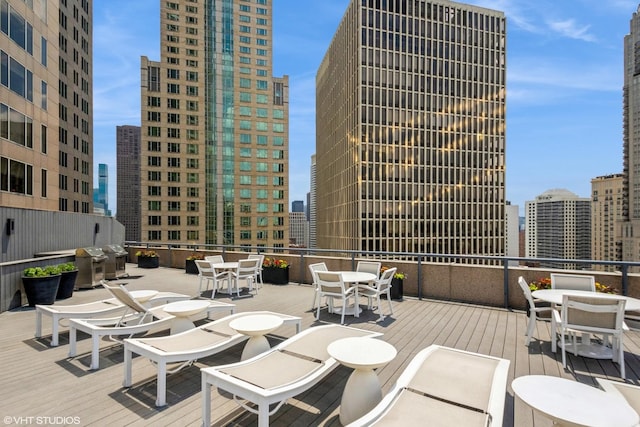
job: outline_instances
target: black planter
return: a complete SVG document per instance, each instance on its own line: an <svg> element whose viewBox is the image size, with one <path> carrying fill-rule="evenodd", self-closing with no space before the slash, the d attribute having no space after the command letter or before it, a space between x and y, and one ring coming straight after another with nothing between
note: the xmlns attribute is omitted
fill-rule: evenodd
<svg viewBox="0 0 640 427"><path fill-rule="evenodd" d="M289 268L265 267L267 268L263 268L262 274L263 282L267 283L276 284L280 285L289 283Z"/></svg>
<svg viewBox="0 0 640 427"><path fill-rule="evenodd" d="M391 284L392 286L390 292L391 299L396 300L401 300L403 297L403 279L401 279L393 278Z"/></svg>
<svg viewBox="0 0 640 427"><path fill-rule="evenodd" d="M78 274L78 269L73 271L65 271L61 273L60 281L56 296L56 299L66 299L71 297L73 293L75 286L76 279Z"/></svg>
<svg viewBox="0 0 640 427"><path fill-rule="evenodd" d="M199 273L195 260L185 260L185 270L186 274L199 274Z"/></svg>
<svg viewBox="0 0 640 427"><path fill-rule="evenodd" d="M60 281L61 275L57 273L57 275L42 277L22 277L23 286L26 294L29 306L33 307L37 304L44 305L50 305L54 304Z"/></svg>
<svg viewBox="0 0 640 427"><path fill-rule="evenodd" d="M159 257L144 257L140 256L139 258L138 256L138 267L141 268L158 268L159 266Z"/></svg>

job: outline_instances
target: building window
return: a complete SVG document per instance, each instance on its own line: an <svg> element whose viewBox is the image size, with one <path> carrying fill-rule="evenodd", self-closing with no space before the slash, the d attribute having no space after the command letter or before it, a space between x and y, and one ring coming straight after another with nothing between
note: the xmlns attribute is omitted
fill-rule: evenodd
<svg viewBox="0 0 640 427"><path fill-rule="evenodd" d="M0 190L15 193L30 195L32 195L33 177L33 166L4 157L0 157Z"/></svg>

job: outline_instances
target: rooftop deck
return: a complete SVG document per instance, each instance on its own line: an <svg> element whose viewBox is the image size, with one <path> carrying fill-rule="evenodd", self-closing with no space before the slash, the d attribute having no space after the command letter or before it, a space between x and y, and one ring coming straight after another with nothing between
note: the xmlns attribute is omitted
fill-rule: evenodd
<svg viewBox="0 0 640 427"><path fill-rule="evenodd" d="M102 344L99 371L89 371L90 343L86 335L79 334L78 357L68 359L68 335L63 327L59 347L49 347L51 327L49 318L44 317L43 338L35 340L35 309L25 307L0 314L0 364L1 368L0 407L6 425L36 424L36 417L70 417L64 425L166 425L201 426L200 367L236 362L240 359L243 344L198 362L167 378L167 407L155 408L155 368L145 359L138 357L133 360L133 387L126 389L121 386L124 372L122 347L106 340ZM594 386L596 376L620 381L618 366L609 360L596 360L568 355L568 371L562 368L561 353L551 353L549 323L538 321L538 330L530 346L524 346L526 319L525 313L464 304L405 298L394 302L394 315L378 323L378 315L365 309L359 318L346 316L346 325L383 332L383 339L396 347L398 355L392 362L377 371L385 394L417 351L433 343L500 357L511 360L509 383L516 377L529 374L540 374L565 377ZM340 367L315 387L291 400L270 418L272 426L341 426L338 417L341 394L351 369ZM234 300L236 311L269 310L303 317L303 328L326 322L339 322L339 317L322 311L319 323L310 309L314 293L310 286L293 284L282 286L266 284L256 296ZM196 295L199 279L180 270L163 268L148 270L139 269L133 264L126 264L131 277L123 280L130 289L157 289ZM220 394L213 388L212 419L215 426L257 426L257 417L238 407L226 393ZM550 420L535 414L514 396L509 386L506 397L504 426L552 426ZM624 343L628 382L639 384L640 373L640 333L626 332ZM108 297L105 288L75 291L73 297L56 304L76 304ZM269 336L272 342L291 336L293 327L282 327ZM216 295L217 300L230 301L227 297ZM47 424L63 424L59 419Z"/></svg>

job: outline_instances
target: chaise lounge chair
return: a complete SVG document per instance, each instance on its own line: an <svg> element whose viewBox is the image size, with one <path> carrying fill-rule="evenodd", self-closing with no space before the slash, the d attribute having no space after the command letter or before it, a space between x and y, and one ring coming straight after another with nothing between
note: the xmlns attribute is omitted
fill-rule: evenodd
<svg viewBox="0 0 640 427"><path fill-rule="evenodd" d="M115 298L110 298L88 303L72 305L36 305L36 321L35 338L42 338L42 319L43 315L52 317L52 336L50 345L54 347L59 345L59 327L62 320L73 318L76 319L82 319L109 316L126 310L127 306ZM190 296L172 292L159 292L146 303L150 306L155 306L172 302L190 299ZM133 291L134 296L137 291Z"/></svg>
<svg viewBox="0 0 640 427"><path fill-rule="evenodd" d="M165 304L149 309L137 302L123 286L118 287L105 285L118 301L122 302L128 309L122 316L108 319L69 319L69 357L74 357L76 353L77 329L91 335L92 345L90 370L99 370L99 346L101 337L108 336L115 341L122 342L117 336L130 336L137 334L167 329L171 327L175 317L164 311ZM211 300L205 311L207 318L214 312L227 311L233 314L235 310L235 305Z"/></svg>
<svg viewBox="0 0 640 427"><path fill-rule="evenodd" d="M640 413L640 386L617 381L613 381L601 378L597 378L597 381L602 389L607 393L611 393L626 400L629 405L637 412Z"/></svg>
<svg viewBox="0 0 640 427"><path fill-rule="evenodd" d="M383 334L339 325L324 325L310 328L288 339L266 352L238 363L201 369L202 375L202 383L203 425L210 426L211 406L211 386L215 386L234 395L235 402L246 410L258 414L258 427L265 427L269 425L269 416L277 411L288 399L301 393L315 385L336 368L340 364L327 353L327 346L336 340L349 337L375 337ZM237 399L245 399L257 405L257 409L252 408ZM271 404L276 404L272 411L268 411Z"/></svg>
<svg viewBox="0 0 640 427"><path fill-rule="evenodd" d="M390 391L376 407L362 417L351 423L346 427L374 426L372 425L387 426L426 425L438 427L477 426L502 426L509 362L508 360L435 345L431 345L418 353L409 364Z"/></svg>
<svg viewBox="0 0 640 427"><path fill-rule="evenodd" d="M124 363L125 369L123 387L130 387L132 383L132 358L135 353L147 358L157 366L157 381L156 406L166 406L166 373L174 373L186 366L190 365L197 360L220 352L250 338L247 336L239 333L230 327L229 323L233 320L247 315L268 314L279 316L283 319L283 324L295 324L297 334L301 327L301 318L293 316L265 311L247 312L234 314L200 326L196 328L179 334L163 337L152 338L124 339ZM166 366L171 363L182 363L177 367L168 372Z"/></svg>

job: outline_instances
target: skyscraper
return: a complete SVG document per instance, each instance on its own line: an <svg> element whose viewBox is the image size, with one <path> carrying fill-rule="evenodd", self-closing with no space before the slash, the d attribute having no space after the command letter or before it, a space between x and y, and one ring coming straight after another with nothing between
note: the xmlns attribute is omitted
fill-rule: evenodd
<svg viewBox="0 0 640 427"><path fill-rule="evenodd" d="M505 250L505 133L506 27L504 13L445 0L419 0L379 2L352 0L318 70L316 80L316 135L317 247L374 251L402 251L453 254L503 255Z"/></svg>
<svg viewBox="0 0 640 427"><path fill-rule="evenodd" d="M640 138L640 52L637 48L640 44L640 5L633 14L630 23L630 33L624 37L624 74L623 97L623 200L621 224L622 259L628 261L640 261ZM638 270L635 266L632 270Z"/></svg>
<svg viewBox="0 0 640 427"><path fill-rule="evenodd" d="M141 73L142 90L141 197L141 238L150 241L184 241L214 244L284 246L288 245L288 77L274 77L272 59L272 6L270 1L200 0L161 1L161 60L156 62L142 56Z"/></svg>
<svg viewBox="0 0 640 427"><path fill-rule="evenodd" d="M551 258L574 260L588 260L591 256L591 199L581 197L567 190L561 189L552 189L536 197L535 201L529 201L525 202L526 230L526 257ZM582 267L574 262L557 263L551 262L541 262L540 265L544 267L575 269Z"/></svg>
<svg viewBox="0 0 640 427"><path fill-rule="evenodd" d="M125 240L130 241L141 241L140 226L140 207L141 203L140 186L140 138L141 130L139 126L124 125L126 126L116 126L117 166L117 202L116 219L125 226Z"/></svg>
<svg viewBox="0 0 640 427"><path fill-rule="evenodd" d="M623 202L623 174L613 174L611 175L597 177L591 180L591 259L595 260L616 261L622 261L621 239L619 222L621 218ZM592 268L596 270L617 271L618 267L595 264Z"/></svg>
<svg viewBox="0 0 640 427"><path fill-rule="evenodd" d="M93 198L94 207L94 211L99 209L103 215L111 216L111 212L108 205L108 165L101 163L97 166L99 167L98 172L99 177L98 182L98 188L94 189Z"/></svg>
<svg viewBox="0 0 640 427"><path fill-rule="evenodd" d="M89 0L48 1L44 0L0 0L0 76L0 182L0 205L43 210L54 210L92 213L93 164L92 166L92 11Z"/></svg>

